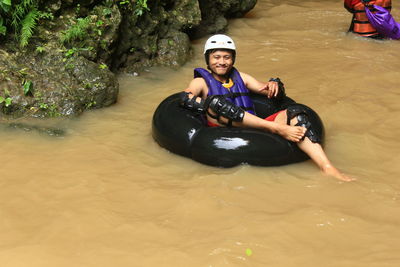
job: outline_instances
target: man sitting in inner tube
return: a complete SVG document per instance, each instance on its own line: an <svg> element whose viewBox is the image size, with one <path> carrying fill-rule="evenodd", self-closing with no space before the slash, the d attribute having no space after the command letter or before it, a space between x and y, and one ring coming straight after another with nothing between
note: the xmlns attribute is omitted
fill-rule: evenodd
<svg viewBox="0 0 400 267"><path fill-rule="evenodd" d="M195 77L181 95L181 105L190 110L206 114L209 126L228 126L254 128L259 129L277 134L290 141L297 143L300 149L304 151L319 167L324 173L344 181L349 181L353 180L340 172L332 165L320 145L321 137L316 135L307 118L307 112L299 106L295 105L263 119L256 116L252 101L248 95L250 90L255 93L262 94L269 98L276 97L283 93L283 85L279 79L275 78L266 83L259 81L247 74L237 71L233 66L236 54L236 48L232 39L226 35L218 34L209 38L205 43L204 53L207 66L211 73L204 69L195 69Z"/></svg>
<svg viewBox="0 0 400 267"><path fill-rule="evenodd" d="M344 0L344 6L349 12L353 14L353 16L349 30L349 32L353 32L361 36L366 37L378 39L384 38L370 23L366 14L365 10L365 6L367 5L372 7L372 5L377 5L382 7L390 11L391 9L391 0Z"/></svg>

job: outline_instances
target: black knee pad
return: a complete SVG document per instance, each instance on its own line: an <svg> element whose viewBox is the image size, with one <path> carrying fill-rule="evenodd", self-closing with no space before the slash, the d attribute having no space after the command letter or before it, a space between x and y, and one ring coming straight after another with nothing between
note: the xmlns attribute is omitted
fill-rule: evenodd
<svg viewBox="0 0 400 267"><path fill-rule="evenodd" d="M302 140L306 137L307 137L314 143L321 143L322 141L322 137L318 132L313 129L313 126L309 119L309 115L308 112L309 112L305 106L297 104L293 105L292 105L287 108L287 124L290 125L290 120L296 117L298 122L297 122L295 126L301 126L306 128L307 130Z"/></svg>

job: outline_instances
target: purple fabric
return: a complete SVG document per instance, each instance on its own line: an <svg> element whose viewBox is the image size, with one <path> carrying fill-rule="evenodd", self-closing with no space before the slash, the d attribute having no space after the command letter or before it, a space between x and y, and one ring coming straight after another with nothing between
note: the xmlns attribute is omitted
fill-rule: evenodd
<svg viewBox="0 0 400 267"><path fill-rule="evenodd" d="M239 93L238 96L232 97L227 97L228 100L238 106L244 108L248 112L255 115L254 105L252 100L249 95L248 96L249 91L246 87L238 71L234 67L230 78L233 80L234 84L229 90L222 86L222 83L218 81L213 77L211 73L206 70L202 68L196 68L194 71L194 78L202 77L205 81L209 89L208 95L227 95L231 92L232 93ZM244 95L240 95L242 93Z"/></svg>
<svg viewBox="0 0 400 267"><path fill-rule="evenodd" d="M368 19L371 24L379 33L385 37L393 39L400 39L400 24L396 22L392 16L389 11L382 7L375 5L372 6L377 10L374 14L371 12L367 6L365 6L366 16L367 14Z"/></svg>

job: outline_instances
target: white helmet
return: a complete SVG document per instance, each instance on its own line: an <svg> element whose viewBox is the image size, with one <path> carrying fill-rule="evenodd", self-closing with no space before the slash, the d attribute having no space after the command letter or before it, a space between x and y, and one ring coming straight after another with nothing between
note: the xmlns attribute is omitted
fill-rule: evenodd
<svg viewBox="0 0 400 267"><path fill-rule="evenodd" d="M217 34L212 36L206 41L204 49L204 53L205 55L207 51L213 49L219 49L217 48L223 49L227 49L231 50L236 51L236 48L234 42L229 36L221 34Z"/></svg>

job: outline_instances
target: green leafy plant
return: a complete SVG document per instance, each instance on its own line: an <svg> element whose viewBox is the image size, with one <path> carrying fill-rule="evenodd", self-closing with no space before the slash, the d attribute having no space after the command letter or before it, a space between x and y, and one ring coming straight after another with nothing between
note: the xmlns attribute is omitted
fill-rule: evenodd
<svg viewBox="0 0 400 267"><path fill-rule="evenodd" d="M107 17L111 15L112 13L112 9L110 8L104 8L103 11L103 15Z"/></svg>
<svg viewBox="0 0 400 267"><path fill-rule="evenodd" d="M37 51L35 52L42 53L46 50L45 47L41 46L37 46L35 50Z"/></svg>
<svg viewBox="0 0 400 267"><path fill-rule="evenodd" d="M70 57L74 55L78 50L77 48L70 48L72 49L68 49L65 53L65 55L64 53L65 57Z"/></svg>
<svg viewBox="0 0 400 267"><path fill-rule="evenodd" d="M5 36L7 31L7 29L4 24L4 21L2 17L0 17L0 35L1 35Z"/></svg>
<svg viewBox="0 0 400 267"><path fill-rule="evenodd" d="M7 12L11 9L11 0L0 0L0 10L4 10L2 11Z"/></svg>
<svg viewBox="0 0 400 267"><path fill-rule="evenodd" d="M121 7L125 9L129 9L133 10L134 14L138 16L142 16L143 15L145 11L150 11L149 7L148 9L147 1L149 0L140 0L122 1L121 0L118 2Z"/></svg>
<svg viewBox="0 0 400 267"><path fill-rule="evenodd" d="M90 102L85 104L86 109L89 109L93 107L97 104L96 101L94 101L94 100Z"/></svg>
<svg viewBox="0 0 400 267"><path fill-rule="evenodd" d="M48 105L47 103L39 103L39 108L43 110L47 110L49 106Z"/></svg>
<svg viewBox="0 0 400 267"><path fill-rule="evenodd" d="M12 103L12 98L10 97L10 93L5 87L4 92L4 97L2 96L0 96L0 104L4 103L4 105L6 108L9 107Z"/></svg>
<svg viewBox="0 0 400 267"><path fill-rule="evenodd" d="M25 47L28 43L29 39L32 37L34 28L35 28L37 20L38 20L40 16L40 12L35 7L27 13L23 18L21 22L20 29L20 36L19 34L20 41L20 45L21 47Z"/></svg>
<svg viewBox="0 0 400 267"><path fill-rule="evenodd" d="M13 29L16 37L19 41L21 47L25 47L28 43L33 34L34 30L36 27L38 21L43 18L53 18L52 14L48 12L43 12L38 9L39 0L0 0L0 35L6 35L9 30Z"/></svg>
<svg viewBox="0 0 400 267"><path fill-rule="evenodd" d="M38 105L40 110L44 112L50 117L59 117L62 115L58 112L57 108L57 105L55 104L50 104L43 102L39 102Z"/></svg>
<svg viewBox="0 0 400 267"><path fill-rule="evenodd" d="M75 11L76 14L79 14L81 9L81 8L80 4L77 4Z"/></svg>
<svg viewBox="0 0 400 267"><path fill-rule="evenodd" d="M119 4L122 6L130 4L130 1L119 1Z"/></svg>
<svg viewBox="0 0 400 267"><path fill-rule="evenodd" d="M150 10L147 5L147 0L136 0L136 4L134 10L135 14L138 16L139 16L143 15L145 11L149 11Z"/></svg>
<svg viewBox="0 0 400 267"><path fill-rule="evenodd" d="M10 97L4 97L0 96L0 104L3 103L4 103L5 107L9 107L12 103L12 98Z"/></svg>
<svg viewBox="0 0 400 267"><path fill-rule="evenodd" d="M88 34L88 30L90 26L91 21L90 17L87 17L83 18L78 18L76 24L71 26L68 30L64 32L64 33L61 37L61 42L64 43L69 43L75 40L83 40Z"/></svg>
<svg viewBox="0 0 400 267"><path fill-rule="evenodd" d="M27 81L26 79L23 83L23 87L24 95L33 95L33 85L32 81Z"/></svg>
<svg viewBox="0 0 400 267"><path fill-rule="evenodd" d="M102 63L99 65L100 70L101 69L107 69L108 67L106 64Z"/></svg>
<svg viewBox="0 0 400 267"><path fill-rule="evenodd" d="M75 55L82 51L91 51L95 48L90 46L89 47L79 48L74 47L66 50L64 54L65 57L63 61L65 62L66 60L66 58L70 58Z"/></svg>
<svg viewBox="0 0 400 267"><path fill-rule="evenodd" d="M0 34L4 36L6 35L7 31L6 20L3 19L2 14L7 15L11 8L11 0L0 0Z"/></svg>

